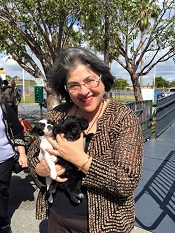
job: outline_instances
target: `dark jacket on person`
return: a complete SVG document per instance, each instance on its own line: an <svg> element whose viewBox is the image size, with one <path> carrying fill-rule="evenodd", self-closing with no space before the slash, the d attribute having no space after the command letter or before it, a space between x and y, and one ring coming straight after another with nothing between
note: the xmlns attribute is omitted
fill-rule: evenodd
<svg viewBox="0 0 175 233"><path fill-rule="evenodd" d="M18 146L25 146L24 138L23 127L20 123L17 116L16 115L13 109L5 102L0 102L0 105L2 109L3 115L3 119L2 119L4 123L6 131L6 135L10 144L13 146L11 147ZM4 112L4 107L2 107L2 103L5 107L5 111Z"/></svg>
<svg viewBox="0 0 175 233"><path fill-rule="evenodd" d="M160 99L165 97L165 95L164 91L162 91L157 94L157 99Z"/></svg>
<svg viewBox="0 0 175 233"><path fill-rule="evenodd" d="M89 233L99 233L110 232L127 233L133 230L135 218L134 191L138 185L141 176L143 157L143 139L140 126L136 114L128 107L111 99L103 114L99 119L97 123L97 130L95 135L90 142L87 153L92 155L92 161L87 174L81 184L87 188L88 209L89 229ZM36 219L43 219L47 217L48 211L48 204L45 200L45 193L43 188L45 184L43 178L38 176L35 172L35 168L38 162L39 164L38 156L40 140L37 138L28 150L28 162L29 170L32 175L42 187L38 196ZM47 113L47 120L56 121L65 117L72 105L67 103L59 105Z"/></svg>

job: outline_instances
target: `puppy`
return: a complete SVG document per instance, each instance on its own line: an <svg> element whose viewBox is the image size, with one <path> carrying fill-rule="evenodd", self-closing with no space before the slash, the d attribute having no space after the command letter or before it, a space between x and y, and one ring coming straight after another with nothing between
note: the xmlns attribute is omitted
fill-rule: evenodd
<svg viewBox="0 0 175 233"><path fill-rule="evenodd" d="M56 170L55 167L55 162L57 161L57 157L53 155L51 155L44 149L48 148L52 148L52 145L48 142L47 138L54 137L53 134L53 124L45 119L42 119L37 123L33 129L32 128L31 134L39 136L39 137L41 140L40 147L40 151L38 157L40 161L44 158L49 167L50 171L50 177L46 177L46 183L47 191L48 191L52 182L52 180L55 180L57 176ZM52 197L50 197L49 201L52 202Z"/></svg>

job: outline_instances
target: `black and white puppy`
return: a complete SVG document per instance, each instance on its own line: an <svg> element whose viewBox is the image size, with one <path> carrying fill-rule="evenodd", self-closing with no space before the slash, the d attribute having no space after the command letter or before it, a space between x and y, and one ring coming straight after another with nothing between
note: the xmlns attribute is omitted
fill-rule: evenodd
<svg viewBox="0 0 175 233"><path fill-rule="evenodd" d="M59 188L66 191L73 202L78 204L84 196L77 185L80 178L79 176L80 172L78 170L74 165L69 162L64 160L63 158L54 156L45 151L45 148L52 147L50 143L47 141L47 137L52 137L55 139L56 134L63 133L65 138L70 141L77 141L80 137L82 132L88 128L89 123L84 117L69 116L64 119L60 120L56 125L56 123L52 124L46 120L40 120L36 126L36 130L38 135L41 139L39 159L41 159L44 157L50 169L50 177L46 177L47 191L47 197L49 202L52 203L53 201L53 194L57 188ZM69 179L63 183L52 181L52 179L55 180L56 178L55 161L57 160L58 165L59 164L65 168L65 173L61 176L62 178L66 177ZM90 140L94 134L90 134L85 137L85 152L87 152L87 148ZM47 133L45 140L44 138L44 134ZM49 134L49 129L51 130Z"/></svg>
<svg viewBox="0 0 175 233"><path fill-rule="evenodd" d="M48 191L52 182L52 180L55 180L57 176L57 173L55 167L55 163L57 159L57 157L53 155L51 155L44 149L49 148L53 148L51 144L48 142L47 138L49 138L51 137L55 139L53 135L53 124L45 119L43 119L39 121L38 122L33 129L32 128L31 134L38 136L41 140L40 145L40 151L38 157L40 161L44 158L46 162L49 167L50 171L50 176L48 177L46 177L46 181L47 191ZM53 197L50 197L49 201L52 202Z"/></svg>

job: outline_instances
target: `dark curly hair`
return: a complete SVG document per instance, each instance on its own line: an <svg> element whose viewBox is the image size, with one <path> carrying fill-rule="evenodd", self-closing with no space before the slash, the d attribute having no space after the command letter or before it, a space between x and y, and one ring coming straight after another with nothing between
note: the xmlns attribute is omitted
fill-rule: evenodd
<svg viewBox="0 0 175 233"><path fill-rule="evenodd" d="M59 95L61 95L61 97L66 99L66 102L70 102L70 99L69 94L66 90L65 87L67 79L67 75L68 73L71 69L75 69L78 65L84 65L98 75L102 74L101 75L101 79L105 87L105 91L108 92L110 91L114 83L114 76L110 73L110 69L109 66L96 56L96 55L84 48L78 47L70 47L70 48L63 50L60 51L59 54L56 59L53 66L50 70L47 77L48 81L48 85Z"/></svg>

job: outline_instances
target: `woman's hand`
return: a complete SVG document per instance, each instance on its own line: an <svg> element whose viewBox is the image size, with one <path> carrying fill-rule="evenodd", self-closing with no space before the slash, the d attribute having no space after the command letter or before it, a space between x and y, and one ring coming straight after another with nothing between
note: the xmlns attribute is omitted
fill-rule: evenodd
<svg viewBox="0 0 175 233"><path fill-rule="evenodd" d="M64 159L70 162L76 166L78 167L81 166L88 156L84 151L83 134L83 132L78 140L74 141L68 141L64 136L64 134L57 134L56 136L56 140L54 140L50 138L48 140L51 144L53 146L53 150L52 148L47 148L46 151L47 151L51 154L62 157Z"/></svg>
<svg viewBox="0 0 175 233"><path fill-rule="evenodd" d="M37 165L35 169L36 173L40 176L45 177L49 177L50 175L50 170L45 160L43 158ZM65 170L62 166L58 165L55 165L57 173L57 176L56 181L59 182L66 182L67 180L67 178L60 178L60 174L61 176L65 171Z"/></svg>
<svg viewBox="0 0 175 233"><path fill-rule="evenodd" d="M27 158L26 154L20 154L19 157L18 161L20 165L22 168L26 168L27 166Z"/></svg>
<svg viewBox="0 0 175 233"><path fill-rule="evenodd" d="M38 175L43 177L47 177L50 176L50 171L48 166L45 160L43 158L36 166L35 170Z"/></svg>
<svg viewBox="0 0 175 233"><path fill-rule="evenodd" d="M25 147L23 146L17 146L18 151L19 153L19 157L18 161L21 167L23 168L27 167L27 158L25 150Z"/></svg>

